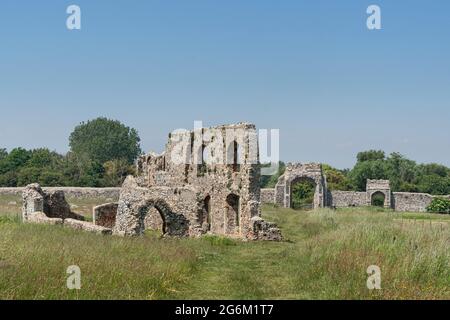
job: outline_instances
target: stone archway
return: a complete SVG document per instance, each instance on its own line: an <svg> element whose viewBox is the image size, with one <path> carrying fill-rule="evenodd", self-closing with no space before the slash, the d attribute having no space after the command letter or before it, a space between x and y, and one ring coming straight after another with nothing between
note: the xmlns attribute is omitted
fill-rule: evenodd
<svg viewBox="0 0 450 320"><path fill-rule="evenodd" d="M367 205L370 206L373 204L373 200L374 196L380 195L384 196L384 202L383 206L386 208L390 208L392 207L391 200L391 193L390 184L389 180L374 180L368 179L367 182L366 186L367 200Z"/></svg>
<svg viewBox="0 0 450 320"><path fill-rule="evenodd" d="M122 190L119 201L114 232L116 234L128 236L135 236L142 235L145 230L145 220L152 210L156 209L160 216L162 222L161 229L164 236L188 236L190 222L184 215L174 212L165 200L156 194L149 194L147 190L140 188L132 188L129 186Z"/></svg>
<svg viewBox="0 0 450 320"><path fill-rule="evenodd" d="M314 182L315 188L313 206L314 209L327 206L327 188L326 179L322 171L322 165L315 163L311 163L309 164L288 164L285 173L279 179L275 189L275 202L279 205L288 208L290 208L292 204L291 198L292 194L292 187L295 182L301 179L308 179Z"/></svg>

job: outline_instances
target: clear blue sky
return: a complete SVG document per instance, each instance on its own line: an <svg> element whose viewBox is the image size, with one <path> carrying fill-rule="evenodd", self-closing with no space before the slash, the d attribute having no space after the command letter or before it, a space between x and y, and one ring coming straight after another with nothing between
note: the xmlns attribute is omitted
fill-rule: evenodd
<svg viewBox="0 0 450 320"><path fill-rule="evenodd" d="M100 116L118 119L139 130L144 150L162 151L169 131L178 128L192 129L194 120L202 120L207 126L240 121L254 122L259 128L280 128L281 158L288 161L312 161L325 162L341 168L353 166L356 152L373 148L400 152L420 162L437 162L450 165L450 1L365 1L235 0L83 1L43 1L1 0L0 9L0 147L45 147L62 152L68 151L68 136L78 122ZM377 3L382 9L382 31L369 31L366 27L366 7ZM75 3L82 8L82 31L66 30L66 7Z"/></svg>

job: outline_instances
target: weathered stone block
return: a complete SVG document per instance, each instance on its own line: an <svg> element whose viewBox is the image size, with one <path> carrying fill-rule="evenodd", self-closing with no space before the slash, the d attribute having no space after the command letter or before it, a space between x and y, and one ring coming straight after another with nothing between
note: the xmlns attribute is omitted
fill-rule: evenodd
<svg viewBox="0 0 450 320"><path fill-rule="evenodd" d="M116 217L118 208L118 203L106 203L108 204L104 204L94 207L93 210L93 221L95 225L101 226L112 229L114 226L116 221Z"/></svg>

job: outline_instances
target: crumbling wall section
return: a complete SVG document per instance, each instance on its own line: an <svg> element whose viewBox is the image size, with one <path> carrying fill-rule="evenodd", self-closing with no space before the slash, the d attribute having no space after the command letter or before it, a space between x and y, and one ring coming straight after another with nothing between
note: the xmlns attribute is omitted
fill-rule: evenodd
<svg viewBox="0 0 450 320"><path fill-rule="evenodd" d="M175 189L168 187L163 187L145 188L138 185L135 178L129 176L124 182L120 196L115 226L113 230L115 234L126 236L135 236L143 234L145 227L145 219L150 209L155 208L160 214L163 221L163 234L169 236L176 236L183 237L191 235L198 235L199 224L196 221L196 213L200 210L195 191L187 188L181 188Z"/></svg>
<svg viewBox="0 0 450 320"><path fill-rule="evenodd" d="M338 208L343 207L352 207L367 206L367 192L341 191L330 191L329 206Z"/></svg>
<svg viewBox="0 0 450 320"><path fill-rule="evenodd" d="M104 234L110 234L112 233L111 229L100 226L84 221L84 217L71 211L70 206L65 199L64 191L54 190L47 192L42 189L39 184L30 184L24 188L22 195L23 200L22 215L23 222L30 223L61 225L75 229L82 230Z"/></svg>
<svg viewBox="0 0 450 320"><path fill-rule="evenodd" d="M25 222L28 220L30 214L37 212L42 212L49 218L54 218L65 219L70 218L80 220L84 220L84 217L71 211L71 209L65 198L64 192L57 190L53 190L49 192L44 192L40 185L35 183L36 184L31 184L25 187L22 194L23 203L22 212L22 217Z"/></svg>
<svg viewBox="0 0 450 320"><path fill-rule="evenodd" d="M423 193L396 192L392 192L394 210L404 212L408 211L411 212L426 212L426 209L430 204L434 198L439 197L450 199L450 195L444 196L434 196L429 194Z"/></svg>
<svg viewBox="0 0 450 320"><path fill-rule="evenodd" d="M28 221L30 215L36 212L44 212L44 194L39 184L30 184L23 190L22 197L23 201L22 212L22 219L24 222Z"/></svg>
<svg viewBox="0 0 450 320"><path fill-rule="evenodd" d="M163 187L173 189L190 188L196 195L196 209L190 212L185 210L192 229L198 230L202 233L209 233L241 238L247 238L253 231L252 217L261 216L260 174L257 134L255 126L246 122L209 128L199 128L193 131L178 131L170 134L165 150L162 154L150 153L139 158L137 166L138 176L135 181L140 187L152 189ZM152 219L148 218L150 225L154 225ZM174 209L171 202L170 207Z"/></svg>
<svg viewBox="0 0 450 320"><path fill-rule="evenodd" d="M93 210L93 223L96 225L101 226L112 229L114 226L116 221L116 217L118 208L118 203L107 203L94 207Z"/></svg>
<svg viewBox="0 0 450 320"><path fill-rule="evenodd" d="M283 237L280 230L276 224L264 221L261 217L252 217L252 231L248 238L254 240L278 241L282 241Z"/></svg>

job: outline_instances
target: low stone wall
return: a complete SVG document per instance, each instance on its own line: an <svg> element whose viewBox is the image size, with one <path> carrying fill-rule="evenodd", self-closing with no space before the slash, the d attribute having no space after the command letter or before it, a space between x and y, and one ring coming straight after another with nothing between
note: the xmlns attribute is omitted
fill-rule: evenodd
<svg viewBox="0 0 450 320"><path fill-rule="evenodd" d="M393 192L393 207L395 211L399 211L422 212L426 212L426 208L431 202L434 198L439 197L450 199L450 196L434 196L429 194L423 193L396 192Z"/></svg>
<svg viewBox="0 0 450 320"><path fill-rule="evenodd" d="M0 195L15 195L20 196L25 188L26 187L11 188L5 187L1 187L0 190Z"/></svg>
<svg viewBox="0 0 450 320"><path fill-rule="evenodd" d="M120 188L98 188L76 187L42 187L43 191L48 192L59 191L63 191L67 197L97 197L110 198L113 200L118 200L120 192ZM26 187L19 187L15 188L0 188L0 195L21 195L25 188Z"/></svg>
<svg viewBox="0 0 450 320"><path fill-rule="evenodd" d="M275 189L273 188L262 188L261 191L261 203L263 204L268 203L266 204L271 204L275 203Z"/></svg>
<svg viewBox="0 0 450 320"><path fill-rule="evenodd" d="M341 191L331 191L329 194L329 206L338 208L339 207L345 207L366 206L367 204L367 192Z"/></svg>
<svg viewBox="0 0 450 320"><path fill-rule="evenodd" d="M412 212L426 212L427 207L435 197L441 197L450 199L450 195L444 196L434 196L429 194L423 193L397 192L392 192L392 200L391 207L394 211L405 212L407 211ZM339 191L331 191L329 194L329 206L338 208L341 207L351 207L368 206L368 197L367 192Z"/></svg>
<svg viewBox="0 0 450 320"><path fill-rule="evenodd" d="M63 226L71 228L77 230L81 230L100 234L107 235L111 235L112 233L112 229L101 226L95 225L94 224L89 222L72 219L65 219L63 222Z"/></svg>

